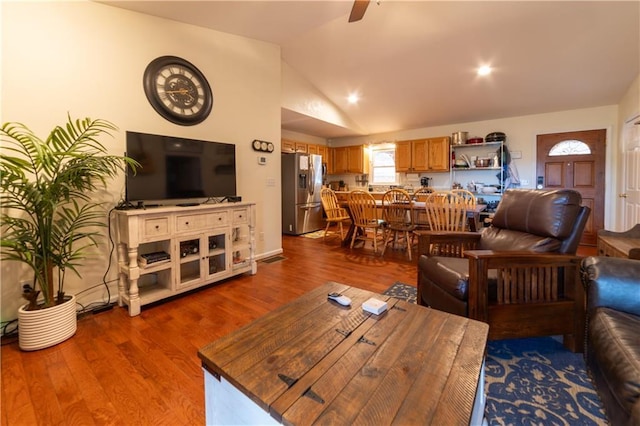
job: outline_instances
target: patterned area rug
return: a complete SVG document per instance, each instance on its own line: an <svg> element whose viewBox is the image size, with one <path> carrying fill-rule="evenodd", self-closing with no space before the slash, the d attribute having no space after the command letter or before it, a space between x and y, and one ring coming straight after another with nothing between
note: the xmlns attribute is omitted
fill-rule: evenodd
<svg viewBox="0 0 640 426"><path fill-rule="evenodd" d="M487 396L485 415L489 425L600 425L607 424L600 401L587 374L583 356L567 350L555 337L536 338L490 341L488 345L488 353L485 370L485 389ZM416 303L416 287L401 282L397 282L389 288L383 294Z"/></svg>
<svg viewBox="0 0 640 426"><path fill-rule="evenodd" d="M314 239L322 238L324 235L324 229L322 230L315 231L308 233L299 235L302 237ZM331 235L333 235L330 232L328 235L327 233L327 238Z"/></svg>

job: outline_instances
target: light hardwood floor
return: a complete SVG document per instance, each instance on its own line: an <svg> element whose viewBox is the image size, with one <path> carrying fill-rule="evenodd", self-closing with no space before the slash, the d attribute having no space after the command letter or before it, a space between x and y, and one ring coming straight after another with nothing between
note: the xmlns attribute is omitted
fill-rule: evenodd
<svg viewBox="0 0 640 426"><path fill-rule="evenodd" d="M3 342L1 354L2 374L0 409L2 426L27 425L204 425L204 402L203 375L197 353L199 348L330 280L340 282L381 293L396 281L416 285L416 261L409 262L404 251L388 250L383 258L373 253L369 242L366 248L341 248L338 238L318 239L283 236L283 260L273 263L259 262L256 276L243 275L151 307L143 307L141 316L129 317L124 307L94 315L89 314L79 320L77 333L73 338L55 347L35 352L21 352L16 343ZM582 255L595 254L595 247L581 250Z"/></svg>
<svg viewBox="0 0 640 426"><path fill-rule="evenodd" d="M200 425L204 424L204 400L203 375L197 353L199 348L329 280L336 281L377 292L383 292L396 281L416 285L416 263L407 261L405 252L388 249L384 258L374 255L371 248L342 248L337 237L323 239L283 236L283 260L273 263L259 262L256 276L243 275L152 307L143 307L141 315L129 318L126 309L117 307L109 311L80 318L76 335L69 340L52 348L35 352L21 352L16 343L2 342L2 391L0 403L2 425Z"/></svg>

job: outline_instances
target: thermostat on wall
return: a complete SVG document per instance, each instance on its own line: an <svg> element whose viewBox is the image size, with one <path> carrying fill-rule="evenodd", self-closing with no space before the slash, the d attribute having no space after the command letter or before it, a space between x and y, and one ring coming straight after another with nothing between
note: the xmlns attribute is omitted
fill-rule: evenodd
<svg viewBox="0 0 640 426"><path fill-rule="evenodd" d="M266 165L267 163L267 158L264 156L257 156L258 164L262 165Z"/></svg>

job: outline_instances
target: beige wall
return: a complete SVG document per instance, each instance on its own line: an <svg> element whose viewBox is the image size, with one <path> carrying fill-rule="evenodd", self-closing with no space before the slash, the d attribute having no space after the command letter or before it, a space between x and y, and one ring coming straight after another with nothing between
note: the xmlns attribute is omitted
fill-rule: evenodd
<svg viewBox="0 0 640 426"><path fill-rule="evenodd" d="M257 202L257 253L263 255L281 252L280 189L280 131L281 75L280 47L274 45L123 10L92 2L2 2L2 99L1 104L2 122L21 121L44 137L54 125L65 122L68 111L73 117L107 118L120 128L112 137L103 140L113 154L122 154L125 149L125 131L129 130L232 143L236 145L239 195L245 200ZM193 62L206 76L213 90L214 100L212 113L203 123L193 126L177 126L160 117L149 104L143 92L142 79L144 69L151 60L164 55L175 55ZM79 301L85 303L101 299L105 294L100 284L108 264L108 240L104 240L99 256L80 269L84 278L68 277L67 292L75 294L94 285L97 290L84 293ZM20 283L32 280L29 274L11 262L2 262L2 320L14 318L20 303ZM258 166L256 153L250 147L252 139L268 140L276 144L276 154L268 155L267 166ZM124 196L124 179L122 175L118 180L111 183L107 194L101 194L109 210ZM112 296L116 294L116 267L113 259L108 276ZM276 186L266 186L268 179L275 180Z"/></svg>

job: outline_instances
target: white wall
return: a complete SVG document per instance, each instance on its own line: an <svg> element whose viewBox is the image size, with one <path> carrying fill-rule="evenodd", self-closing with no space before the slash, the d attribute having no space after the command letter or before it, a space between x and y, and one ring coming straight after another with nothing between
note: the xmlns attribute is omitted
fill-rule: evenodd
<svg viewBox="0 0 640 426"><path fill-rule="evenodd" d="M275 45L127 11L92 2L2 2L2 99L1 104L2 122L17 121L25 123L44 138L53 126L64 123L68 112L75 118L87 117L107 119L120 127L113 137L102 140L115 155L125 151L125 131L129 130L207 140L227 142L236 144L238 193L244 200L257 202L257 254L262 255L281 252L280 136L281 70L280 48ZM144 69L151 60L164 55L179 56L195 64L206 76L212 88L214 99L212 114L202 123L194 126L181 126L170 123L155 112L144 95L142 81ZM2 262L2 320L14 318L20 303L20 282L32 280L17 264ZM107 267L108 243L106 239L99 257L81 269L82 279L70 277L66 290L72 293L100 284ZM250 148L253 139L272 141L276 146L275 154L268 154L268 165L258 167L257 154ZM122 176L109 185L106 208L111 208L123 197L124 180ZM79 302L86 303L101 298L105 292L100 286L95 292L84 293ZM114 258L107 278L110 282L117 277ZM276 186L266 186L269 179L275 180ZM112 296L117 292L113 282L110 286Z"/></svg>

